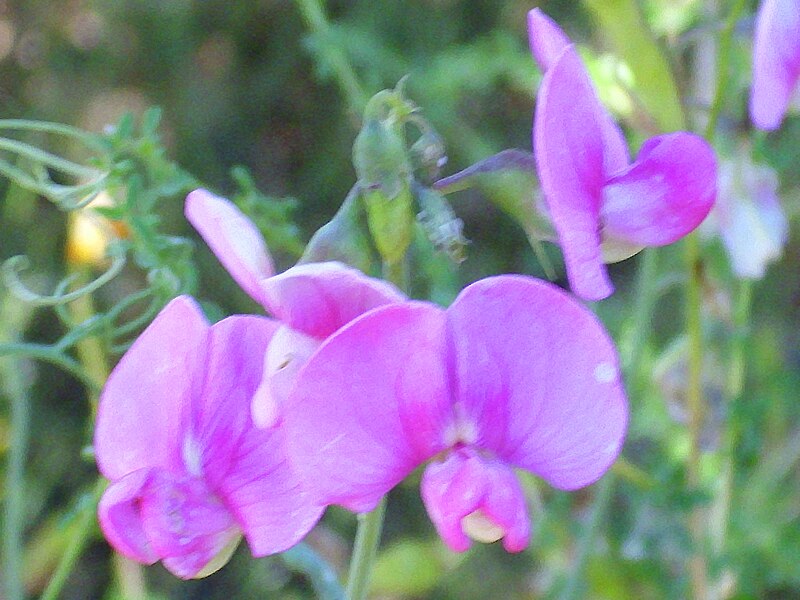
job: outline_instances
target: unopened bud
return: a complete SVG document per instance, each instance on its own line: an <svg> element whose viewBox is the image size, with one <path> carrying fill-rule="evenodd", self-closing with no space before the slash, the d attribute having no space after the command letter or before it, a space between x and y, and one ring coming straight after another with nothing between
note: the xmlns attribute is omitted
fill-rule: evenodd
<svg viewBox="0 0 800 600"><path fill-rule="evenodd" d="M394 199L408 183L411 170L406 154L405 146L402 139L385 120L367 119L355 140L353 150L353 162L359 182L363 188L379 189L389 199Z"/></svg>
<svg viewBox="0 0 800 600"><path fill-rule="evenodd" d="M418 186L415 190L420 208L418 220L432 243L437 250L443 252L455 263L462 263L466 258L466 246L468 242L463 235L463 222L456 215L444 196L435 190L426 187Z"/></svg>
<svg viewBox="0 0 800 600"><path fill-rule="evenodd" d="M432 129L425 130L417 141L412 145L409 151L411 161L415 174L419 180L426 184L430 184L439 178L442 168L447 162L447 158L444 143L440 136Z"/></svg>
<svg viewBox="0 0 800 600"><path fill-rule="evenodd" d="M366 273L370 271L373 253L367 233L367 225L364 219L364 212L358 200L359 189L356 185L348 195L341 207L332 220L321 227L311 238L298 264L314 262L337 261L350 265Z"/></svg>

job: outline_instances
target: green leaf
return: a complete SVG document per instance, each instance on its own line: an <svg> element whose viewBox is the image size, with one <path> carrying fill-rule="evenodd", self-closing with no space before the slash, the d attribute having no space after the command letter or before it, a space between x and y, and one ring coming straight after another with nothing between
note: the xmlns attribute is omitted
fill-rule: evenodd
<svg viewBox="0 0 800 600"><path fill-rule="evenodd" d="M608 39L614 50L627 64L633 74L635 95L660 129L664 131L672 131L686 129L685 119L676 84L669 62L644 21L637 0L584 0L585 4L594 16L603 33Z"/></svg>

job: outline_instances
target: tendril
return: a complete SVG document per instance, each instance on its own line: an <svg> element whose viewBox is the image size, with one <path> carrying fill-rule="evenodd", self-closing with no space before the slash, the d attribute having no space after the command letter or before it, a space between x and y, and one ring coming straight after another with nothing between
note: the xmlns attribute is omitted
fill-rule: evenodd
<svg viewBox="0 0 800 600"><path fill-rule="evenodd" d="M20 273L30 267L30 260L25 256L19 255L6 260L1 266L3 282L14 296L36 306L55 306L70 302L95 291L113 279L119 274L126 263L126 246L121 243L111 243L108 250L108 254L112 262L108 269L101 275L83 287L68 293L62 293L75 280L73 276L67 277L57 288L53 295L43 295L33 291L20 280Z"/></svg>

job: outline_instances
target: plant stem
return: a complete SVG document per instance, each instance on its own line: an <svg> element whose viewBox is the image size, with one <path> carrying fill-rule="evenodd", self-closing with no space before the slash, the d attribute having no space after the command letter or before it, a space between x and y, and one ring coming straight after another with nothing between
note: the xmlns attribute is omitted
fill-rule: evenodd
<svg viewBox="0 0 800 600"><path fill-rule="evenodd" d="M745 356L752 301L752 280L741 280L739 284L734 305L733 328L728 366L726 395L727 403L726 422L728 426L722 439L722 463L720 480L717 488L710 518L712 537L712 548L716 556L721 556L725 550L735 467L735 450L738 439L738 430L731 421L732 412L739 403L744 388L745 374ZM728 597L726 587L733 578L731 572L723 573L712 589L712 599L719 600Z"/></svg>
<svg viewBox="0 0 800 600"><path fill-rule="evenodd" d="M18 361L12 358L5 358L0 364L0 372L5 382L5 391L10 401L10 440L6 472L4 529L3 534L5 585L8 600L22 600L26 597L22 579L23 555L23 536L26 502L24 468L29 439L31 410L27 386L19 367Z"/></svg>
<svg viewBox="0 0 800 600"><path fill-rule="evenodd" d="M48 584L39 600L57 600L75 564L85 548L95 525L95 511L100 498L107 485L104 479L99 478L92 494L91 499L81 510L74 526L69 535L71 542L62 556Z"/></svg>
<svg viewBox="0 0 800 600"><path fill-rule="evenodd" d="M30 384L27 380L19 358L12 355L4 358L0 355L0 392L9 399L10 407L10 433L8 456L6 467L3 530L3 557L4 587L7 600L24 600L25 592L23 578L24 523L26 508L25 481L25 459L29 442L31 409L28 392ZM26 325L31 315L31 309L15 300L9 293L0 296L0 347L13 346Z"/></svg>
<svg viewBox="0 0 800 600"><path fill-rule="evenodd" d="M334 74L337 84L349 103L350 109L353 113L360 116L369 98L360 83L356 74L343 50L331 42L331 25L327 18L322 0L294 0L305 22L307 28L324 43L324 58Z"/></svg>
<svg viewBox="0 0 800 600"><path fill-rule="evenodd" d="M364 600L367 596L368 588L372 569L376 554L384 519L386 503L386 496L380 500L376 508L370 512L358 515L358 526L353 554L351 561L346 592L346 600Z"/></svg>
<svg viewBox="0 0 800 600"><path fill-rule="evenodd" d="M705 403L702 390L703 342L701 315L702 265L698 235L695 231L686 238L685 257L688 279L686 290L686 327L689 343L687 390L687 406L689 414L689 434L690 440L686 476L687 486L691 489L696 489L701 485L700 468L701 449L700 440L705 413ZM733 30L745 5L744 0L736 0L719 35L716 68L715 93L705 130L705 138L712 144L715 135L729 80L729 64ZM708 593L708 571L705 554L706 522L706 511L701 507L694 507L689 516L689 530L695 546L689 564L692 595L696 600L706 600Z"/></svg>
<svg viewBox="0 0 800 600"><path fill-rule="evenodd" d="M305 543L301 543L282 553L280 557L289 569L302 574L309 579L319 600L344 600L345 596L337 578L336 572L332 568L312 547Z"/></svg>
<svg viewBox="0 0 800 600"><path fill-rule="evenodd" d="M635 287L636 293L636 305L631 318L630 327L621 360L626 380L635 381L639 376L642 354L651 330L650 326L657 296L657 257L655 249L645 249L640 256ZM578 541L575 559L570 568L570 573L560 598L564 600L571 600L585 597L584 571L594 545L598 530L613 496L613 490L617 475L613 471L606 474L596 487L589 518Z"/></svg>

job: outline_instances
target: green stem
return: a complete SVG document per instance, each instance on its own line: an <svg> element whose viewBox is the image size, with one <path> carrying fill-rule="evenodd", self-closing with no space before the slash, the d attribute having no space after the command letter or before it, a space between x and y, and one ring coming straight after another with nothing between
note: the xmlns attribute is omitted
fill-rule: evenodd
<svg viewBox="0 0 800 600"><path fill-rule="evenodd" d="M330 42L331 36L331 25L327 18L322 0L294 0L305 22L307 28L324 43L324 60L328 62L340 89L345 96L353 113L357 115L361 114L369 98L360 83L356 74L343 50Z"/></svg>
<svg viewBox="0 0 800 600"><path fill-rule="evenodd" d="M48 584L39 600L57 600L75 564L85 548L94 529L96 508L100 498L107 485L106 481L100 477L91 496L91 501L85 503L78 515L75 525L69 536L71 540Z"/></svg>
<svg viewBox="0 0 800 600"><path fill-rule="evenodd" d="M0 119L0 129L10 129L26 131L33 131L67 136L79 140L88 146L100 151L107 151L106 147L100 140L99 136L89 132L65 124L42 121L36 121L21 119Z"/></svg>
<svg viewBox="0 0 800 600"><path fill-rule="evenodd" d="M688 275L686 291L686 327L689 345L687 391L687 405L689 416L689 435L690 439L686 475L687 486L691 489L697 489L701 485L700 466L701 453L700 440L704 419L705 405L702 388L703 342L701 315L702 265L698 234L694 232L687 237L685 258ZM729 81L730 71L729 67L732 36L736 23L746 4L744 0L735 0L718 39L715 93L705 130L705 137L711 144L715 136ZM689 516L689 530L694 543L694 551L689 563L692 596L698 600L706 600L708 593L708 570L704 548L707 528L706 511L701 507L694 507Z"/></svg>
<svg viewBox="0 0 800 600"><path fill-rule="evenodd" d="M715 94L708 117L708 121L705 128L704 137L711 143L715 136L718 121L721 113L730 79L730 55L733 33L736 25L746 5L745 0L735 0L730 12L719 34L716 70Z"/></svg>
<svg viewBox="0 0 800 600"><path fill-rule="evenodd" d="M585 586L582 575L584 571L594 545L595 539L612 497L615 480L614 474L609 472L597 484L589 518L584 527L582 536L577 548L576 555L571 568L571 574L560 597L561 600L573 600L587 597Z"/></svg>
<svg viewBox="0 0 800 600"><path fill-rule="evenodd" d="M78 379L90 389L97 391L99 389L94 381L78 362L65 355L61 349L47 345L19 342L21 343L0 343L0 358L4 355L10 356L19 355L50 363L61 368Z"/></svg>
<svg viewBox="0 0 800 600"><path fill-rule="evenodd" d="M358 526L354 548L349 571L346 593L347 600L364 600L367 596L368 588L372 569L375 559L384 519L386 503L386 497L383 497L376 508L370 512L358 515Z"/></svg>
<svg viewBox="0 0 800 600"><path fill-rule="evenodd" d="M693 233L686 240L686 263L689 276L686 291L686 326L689 344L688 361L687 398L689 441L689 451L687 460L686 479L687 486L691 491L700 487L700 438L705 414L705 407L702 386L703 343L702 334L701 311L702 267L697 234ZM694 549L689 564L692 593L692 597L698 600L706 599L707 583L707 566L703 550L705 534L705 511L696 506L689 514L689 528L694 544Z"/></svg>
<svg viewBox="0 0 800 600"><path fill-rule="evenodd" d="M309 579L319 600L345 600L344 592L340 585L335 571L312 547L305 543L300 543L279 556L289 569L302 574Z"/></svg>
<svg viewBox="0 0 800 600"><path fill-rule="evenodd" d="M721 556L725 551L735 468L735 451L738 441L738 430L731 421L732 413L738 405L743 393L746 367L745 356L752 301L752 280L744 280L739 282L734 308L733 329L728 367L726 396L727 400L727 420L728 426L722 441L722 463L721 472L710 519L710 529L712 533L712 547L716 556ZM726 578L722 576L713 590L714 598L720 600L725 597L722 588Z"/></svg>
<svg viewBox="0 0 800 600"><path fill-rule="evenodd" d="M657 277L658 262L655 249L645 249L640 256L635 287L636 291L636 304L631 319L630 326L621 359L622 365L626 380L633 381L640 377L639 373L644 349L651 331L652 316L658 294ZM613 496L613 489L617 475L614 471L606 474L596 487L589 518L578 541L576 555L573 563L570 567L570 573L560 598L564 600L570 600L585 597L584 571L595 542L598 531Z"/></svg>
<svg viewBox="0 0 800 600"><path fill-rule="evenodd" d="M24 600L25 592L22 577L24 543L23 539L26 504L24 470L30 431L30 400L25 382L17 360L7 357L0 365L0 372L5 383L5 391L10 400L10 440L7 465L5 493L4 544L4 558L5 586L8 600Z"/></svg>

